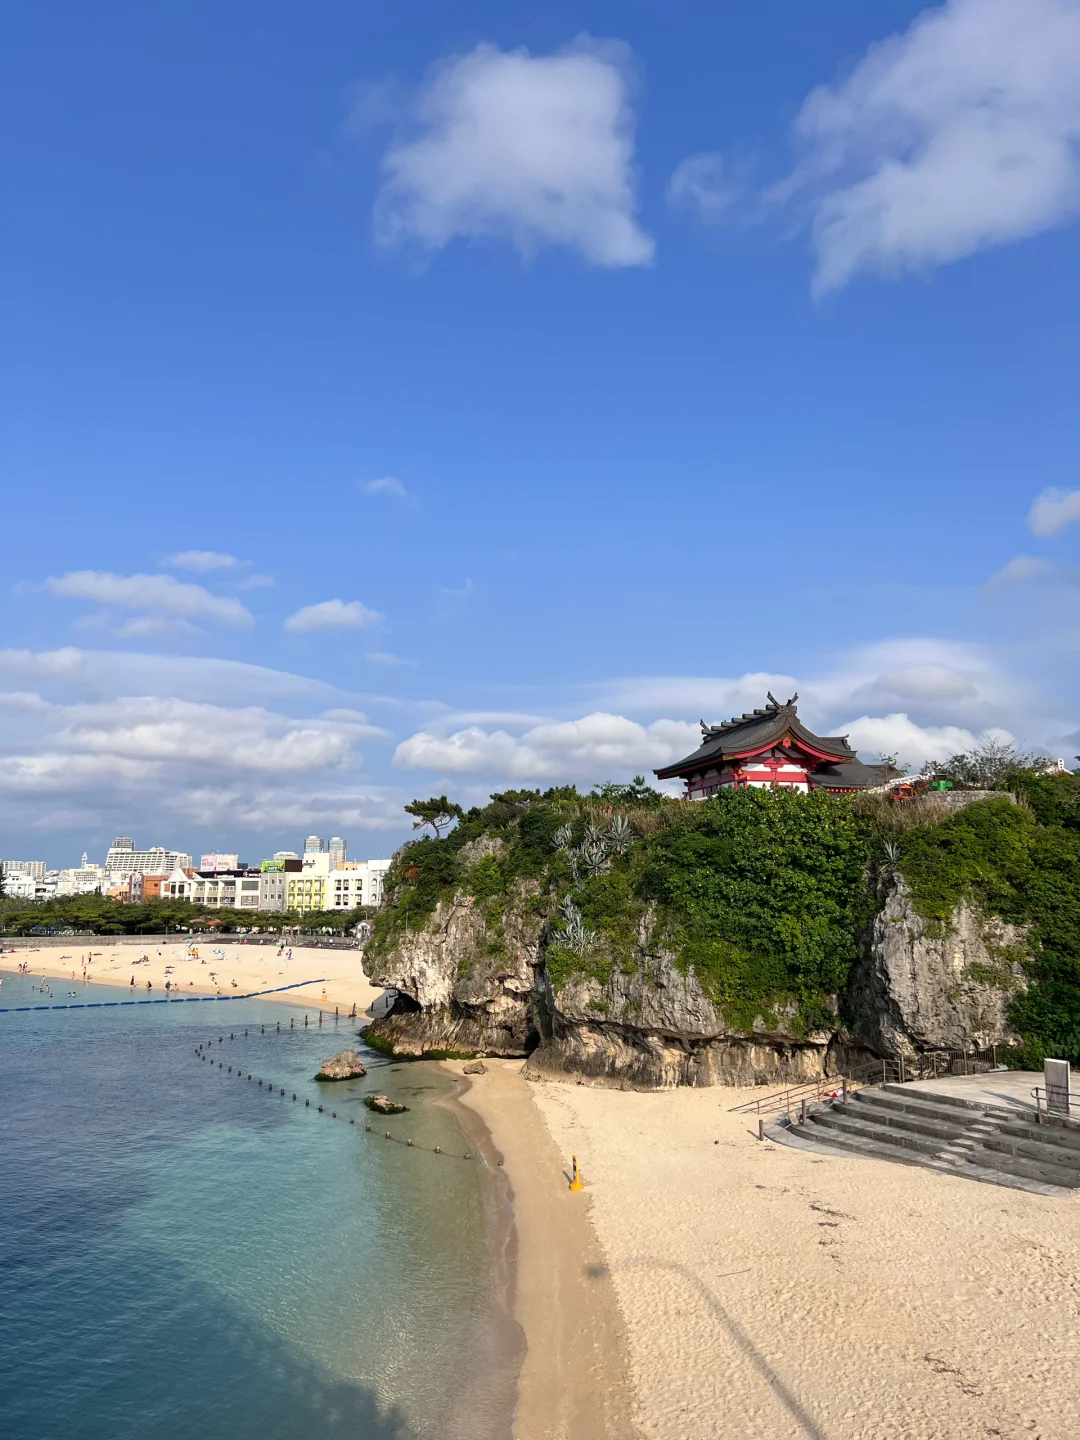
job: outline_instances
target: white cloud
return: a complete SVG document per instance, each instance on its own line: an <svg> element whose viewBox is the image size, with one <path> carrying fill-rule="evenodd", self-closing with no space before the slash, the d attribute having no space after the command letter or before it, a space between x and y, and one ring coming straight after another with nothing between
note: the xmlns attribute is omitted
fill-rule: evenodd
<svg viewBox="0 0 1080 1440"><path fill-rule="evenodd" d="M221 570L230 570L249 565L250 561L241 560L229 554L207 550L188 550L168 556L161 564L167 568L178 568L200 573L208 573Z"/></svg>
<svg viewBox="0 0 1080 1440"><path fill-rule="evenodd" d="M1020 554L1012 559L1000 570L991 576L987 582L987 589L996 589L1010 584L1041 581L1080 585L1080 573L1071 566L1043 557L1035 557L1025 554Z"/></svg>
<svg viewBox="0 0 1080 1440"><path fill-rule="evenodd" d="M1042 492L1033 504L1027 518L1027 524L1034 534L1041 537L1049 537L1071 524L1080 522L1080 490L1065 492L1055 487L1050 487Z"/></svg>
<svg viewBox="0 0 1080 1440"><path fill-rule="evenodd" d="M411 659L399 657L389 652L376 651L365 654L364 659L369 662L390 667L415 667L417 662Z"/></svg>
<svg viewBox="0 0 1080 1440"><path fill-rule="evenodd" d="M906 32L874 45L844 81L812 91L797 118L794 131L806 154L791 176L771 191L771 199L807 205L818 262L814 288L819 294L840 288L861 270L887 274L938 267L989 247L1033 236L1073 218L1080 210L1080 4L1075 0L950 0L919 15Z"/></svg>
<svg viewBox="0 0 1080 1440"><path fill-rule="evenodd" d="M379 612L369 609L359 601L345 602L338 598L303 607L285 620L284 629L296 633L306 633L324 629L336 630L365 627L380 622L383 618Z"/></svg>
<svg viewBox="0 0 1080 1440"><path fill-rule="evenodd" d="M351 754L350 737L339 727L291 722L260 707L226 707L188 702L182 699L149 697L118 700L107 704L78 707L55 737L55 744L66 750L80 754L110 755L136 760L181 762L186 766L214 765L240 771L251 770L276 772L309 771L343 763Z"/></svg>
<svg viewBox="0 0 1080 1440"><path fill-rule="evenodd" d="M75 572L45 580L45 588L55 595L92 601L109 607L152 612L191 619L206 619L229 625L246 626L253 624L252 614L236 598L216 596L201 586L177 581L174 577L162 574L138 574L126 576L88 570Z"/></svg>
<svg viewBox="0 0 1080 1440"><path fill-rule="evenodd" d="M511 778L581 778L600 781L614 772L659 766L693 749L701 738L695 725L661 719L645 726L621 716L597 712L577 720L536 725L517 739L504 729L489 731L475 724L444 737L430 731L420 731L398 746L392 762L400 769L427 769L451 775L479 771Z"/></svg>
<svg viewBox="0 0 1080 1440"><path fill-rule="evenodd" d="M362 487L367 494L376 496L385 495L408 501L412 501L412 497L401 480L392 476L387 476L362 483Z"/></svg>
<svg viewBox="0 0 1080 1440"><path fill-rule="evenodd" d="M272 668L210 657L161 655L127 651L89 650L67 647L56 651L0 650L0 673L62 690L66 696L72 694L96 697L125 693L160 694L181 693L188 699L212 702L289 697L334 695L333 685Z"/></svg>
<svg viewBox="0 0 1080 1440"><path fill-rule="evenodd" d="M966 728L954 726L920 726L902 712L876 717L864 716L844 724L842 728L852 746L866 759L872 761L879 755L898 754L906 764L918 769L927 760L939 761L976 747L979 737ZM999 738L1012 739L1006 732L994 731Z"/></svg>
<svg viewBox="0 0 1080 1440"><path fill-rule="evenodd" d="M413 110L413 132L392 145L381 163L386 178L375 205L376 235L387 246L413 239L428 249L441 249L457 236L506 238L525 256L547 243L574 248L592 264L607 267L648 265L655 245L636 223L633 169L633 116L628 94L629 51L617 42L600 44L584 39L550 56L532 56L524 48L505 53L488 43L436 65Z"/></svg>
<svg viewBox="0 0 1080 1440"><path fill-rule="evenodd" d="M695 210L703 221L711 223L726 219L738 195L739 187L734 183L727 163L722 155L715 153L702 153L685 158L676 168L669 183L667 195L669 203L675 207Z"/></svg>

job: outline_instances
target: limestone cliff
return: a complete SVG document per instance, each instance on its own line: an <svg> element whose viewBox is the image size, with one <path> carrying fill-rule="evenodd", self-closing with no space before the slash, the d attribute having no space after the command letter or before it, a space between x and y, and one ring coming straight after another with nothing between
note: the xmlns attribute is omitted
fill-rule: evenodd
<svg viewBox="0 0 1080 1440"><path fill-rule="evenodd" d="M924 878L937 852L912 859L914 831L888 846L844 797L751 792L696 807L673 802L623 816L568 791L507 793L467 816L452 835L407 845L396 857L363 966L373 982L398 992L391 1011L371 1026L370 1039L404 1055L452 1052L526 1057L531 1075L631 1088L796 1082L829 1074L852 1057L1014 1043L1007 1017L1010 999L1023 987L1031 949L1024 928L987 917L961 890L944 902ZM1027 813L991 800L978 819L928 817L921 829L998 828L1007 838L1031 823ZM899 863L923 865L919 906L900 874Z"/></svg>
<svg viewBox="0 0 1080 1440"><path fill-rule="evenodd" d="M1026 984L1022 961L1030 950L1024 929L977 913L963 901L945 924L929 921L916 910L908 885L895 874L883 884L879 908L848 983L853 1036L876 1053L910 1055L931 1050L1020 1043L1007 1020L1008 1001Z"/></svg>
<svg viewBox="0 0 1080 1440"><path fill-rule="evenodd" d="M526 911L525 903L536 888L536 882L519 881L498 925L496 936L484 908L471 895L458 893L449 903L439 903L422 928L400 935L391 950L365 958L364 968L374 984L397 989L400 997L388 1015L373 1025L371 1035L393 1045L397 1053L417 1056L433 1049L521 1056L534 1041L531 1010L543 917Z"/></svg>

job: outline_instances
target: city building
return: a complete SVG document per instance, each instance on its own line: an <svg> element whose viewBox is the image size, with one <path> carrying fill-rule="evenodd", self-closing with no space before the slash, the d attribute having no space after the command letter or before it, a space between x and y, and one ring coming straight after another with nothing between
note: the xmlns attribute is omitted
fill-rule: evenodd
<svg viewBox="0 0 1080 1440"><path fill-rule="evenodd" d="M43 861L29 861L11 860L9 861L0 861L0 871L6 877L10 875L23 874L30 876L35 880L43 880L47 870L47 863Z"/></svg>
<svg viewBox="0 0 1080 1440"><path fill-rule="evenodd" d="M247 867L241 867L238 853L216 853L203 854L200 861L199 870L204 872L229 871Z"/></svg>
<svg viewBox="0 0 1080 1440"><path fill-rule="evenodd" d="M299 856L297 852L289 851L279 851L274 853L274 860L299 860Z"/></svg>
<svg viewBox="0 0 1080 1440"><path fill-rule="evenodd" d="M330 838L328 849L332 864L332 868L339 868L347 859L347 844L343 838L334 836Z"/></svg>
<svg viewBox="0 0 1080 1440"><path fill-rule="evenodd" d="M40 882L29 871L19 870L9 870L5 864L3 876L3 889L4 897L21 900L34 900L38 898L37 889L39 884L43 884L44 876Z"/></svg>
<svg viewBox="0 0 1080 1440"><path fill-rule="evenodd" d="M305 839L304 850L305 855L323 853L326 849L326 842L318 836L310 835Z"/></svg>
<svg viewBox="0 0 1080 1440"><path fill-rule="evenodd" d="M171 874L173 869L192 867L192 856L188 854L159 847L153 847L144 851L137 850L131 838L122 836L115 839L107 854L105 866L110 882L118 881L124 876L137 872L155 874Z"/></svg>
<svg viewBox="0 0 1080 1440"><path fill-rule="evenodd" d="M56 893L58 897L65 896L83 895L103 891L106 887L106 872L103 866L89 863L85 851L80 866L57 871Z"/></svg>
<svg viewBox="0 0 1080 1440"><path fill-rule="evenodd" d="M382 903L384 879L390 865L390 860L350 861L332 871L328 877L326 896L326 909L353 909L362 906L378 906Z"/></svg>
<svg viewBox="0 0 1080 1440"><path fill-rule="evenodd" d="M869 766L860 761L845 737L819 737L805 727L797 717L797 694L782 705L769 693L767 705L712 727L701 721L702 745L682 760L654 771L658 779L682 778L687 799L703 800L726 788L783 788L806 792L817 789L849 793L883 784L888 778L886 766Z"/></svg>

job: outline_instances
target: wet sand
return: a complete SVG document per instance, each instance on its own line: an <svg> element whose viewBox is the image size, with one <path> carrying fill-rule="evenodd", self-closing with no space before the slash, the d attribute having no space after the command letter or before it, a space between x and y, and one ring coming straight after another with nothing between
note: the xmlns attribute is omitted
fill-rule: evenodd
<svg viewBox="0 0 1080 1440"><path fill-rule="evenodd" d="M631 1422L632 1405L624 1327L609 1268L590 1218L590 1197L569 1191L570 1154L557 1149L520 1073L523 1062L486 1059L487 1074L469 1078L459 1101L478 1116L492 1139L494 1164L502 1159L514 1214L513 1312L525 1335L527 1349L522 1367L514 1432L515 1440L631 1440L637 1433ZM460 1075L462 1064L450 1062L447 1067Z"/></svg>

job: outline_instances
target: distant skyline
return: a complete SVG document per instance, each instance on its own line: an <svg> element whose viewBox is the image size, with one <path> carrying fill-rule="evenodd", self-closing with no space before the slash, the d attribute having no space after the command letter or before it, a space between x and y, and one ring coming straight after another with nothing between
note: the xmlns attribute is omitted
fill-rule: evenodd
<svg viewBox="0 0 1080 1440"><path fill-rule="evenodd" d="M975 0L712 7L556 0L541 13L471 0L368 8L329 0L313 13L273 0L196 0L180 9L50 0L9 16L1 65L4 325L0 330L6 582L0 592L0 854L72 865L122 833L189 850L269 855L310 833L346 835L352 854L385 855L412 832L401 804L432 793L478 804L493 790L628 778L686 753L698 728L796 690L809 725L918 765L999 733L1072 762L1080 747L1080 522L1077 234L1080 193L1080 0Z"/></svg>

